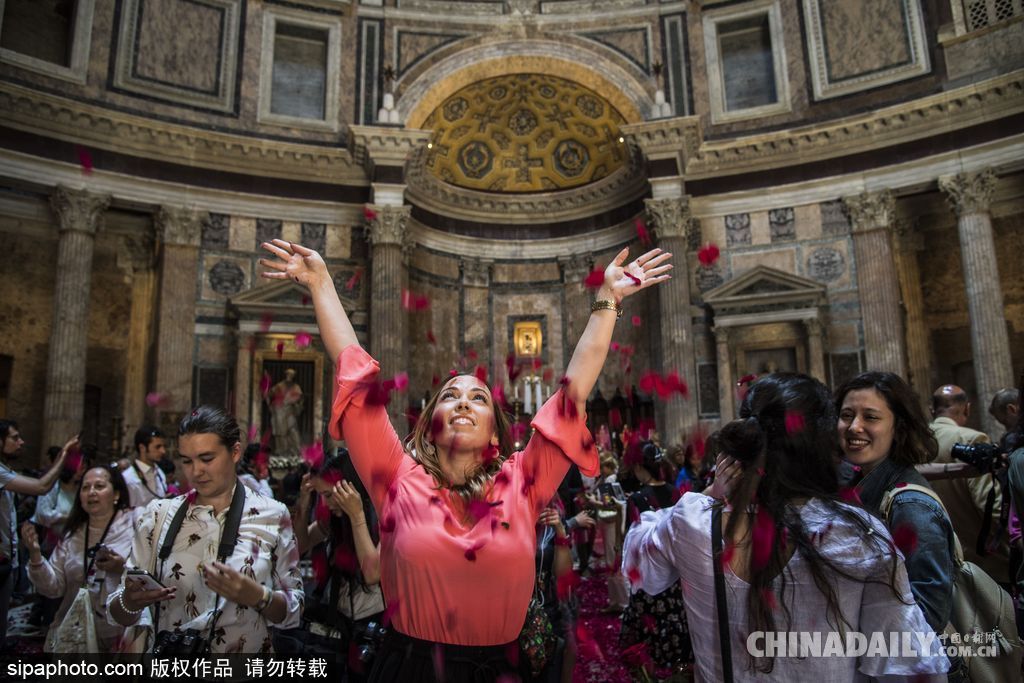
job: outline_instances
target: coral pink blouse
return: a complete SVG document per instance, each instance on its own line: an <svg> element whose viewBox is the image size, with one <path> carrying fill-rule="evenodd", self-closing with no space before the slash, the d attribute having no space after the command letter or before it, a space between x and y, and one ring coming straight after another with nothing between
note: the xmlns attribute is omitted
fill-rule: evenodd
<svg viewBox="0 0 1024 683"><path fill-rule="evenodd" d="M431 476L407 453L389 421L385 407L366 402L367 392L379 371L379 365L358 345L349 345L340 354L337 367L337 386L329 428L333 439L344 438L358 474L368 490L381 522L381 582L393 625L401 633L424 640L461 645L484 646L506 644L519 637L535 582L536 520L574 461L586 475L595 475L598 470L597 452L583 416L572 417L557 410L562 393L553 395L531 422L536 431L524 450L514 454L503 463L487 499L489 506L475 523L462 521L462 515L449 502L447 490L439 489Z"/></svg>

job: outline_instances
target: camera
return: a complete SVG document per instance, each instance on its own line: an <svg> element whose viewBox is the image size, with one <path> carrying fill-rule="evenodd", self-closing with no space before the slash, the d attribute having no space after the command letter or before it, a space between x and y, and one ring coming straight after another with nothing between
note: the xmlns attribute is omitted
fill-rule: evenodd
<svg viewBox="0 0 1024 683"><path fill-rule="evenodd" d="M188 629L184 631L178 630L169 631L165 630L159 632L156 637L152 651L152 655L165 656L198 656L209 652L209 642L203 638L200 631L196 629Z"/></svg>
<svg viewBox="0 0 1024 683"><path fill-rule="evenodd" d="M97 544L87 549L86 554L87 558L91 559L95 558L98 552L103 546L102 544Z"/></svg>
<svg viewBox="0 0 1024 683"><path fill-rule="evenodd" d="M358 662L357 668L362 671L369 672L387 630L383 625L374 621L370 621L364 624L354 624L352 638L353 645L350 650L350 663Z"/></svg>
<svg viewBox="0 0 1024 683"><path fill-rule="evenodd" d="M969 464L983 474L988 473L997 468L999 464L997 459L1001 452L1000 448L996 445L988 443L981 443L972 445L959 443L954 445L951 450L952 457Z"/></svg>

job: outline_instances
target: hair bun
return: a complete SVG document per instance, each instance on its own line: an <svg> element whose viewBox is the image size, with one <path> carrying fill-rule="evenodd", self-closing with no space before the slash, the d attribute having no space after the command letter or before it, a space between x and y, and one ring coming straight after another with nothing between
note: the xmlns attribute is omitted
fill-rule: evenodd
<svg viewBox="0 0 1024 683"><path fill-rule="evenodd" d="M766 433L756 417L748 417L731 421L720 430L718 438L719 450L744 463L748 463L754 461L764 449L766 442Z"/></svg>

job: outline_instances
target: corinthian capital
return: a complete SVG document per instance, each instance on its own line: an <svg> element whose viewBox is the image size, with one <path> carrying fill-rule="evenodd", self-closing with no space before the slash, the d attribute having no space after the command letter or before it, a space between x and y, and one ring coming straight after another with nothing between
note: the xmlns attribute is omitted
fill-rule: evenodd
<svg viewBox="0 0 1024 683"><path fill-rule="evenodd" d="M481 287L488 287L490 279L490 269L493 261L486 259L479 259L465 258L461 260L462 282L464 286Z"/></svg>
<svg viewBox="0 0 1024 683"><path fill-rule="evenodd" d="M407 222L411 212L411 206L369 205L373 217L368 219L368 223L365 229L367 238L374 247L384 245L394 245L404 247L406 239Z"/></svg>
<svg viewBox="0 0 1024 683"><path fill-rule="evenodd" d="M59 228L60 232L71 231L83 232L94 236L100 225L103 211L109 206L111 199L110 195L97 195L84 190L75 190L62 186L58 186L50 197L50 205L59 222Z"/></svg>
<svg viewBox="0 0 1024 683"><path fill-rule="evenodd" d="M688 197L673 197L660 199L645 199L645 208L659 240L663 240L678 237L689 238L693 228Z"/></svg>
<svg viewBox="0 0 1024 683"><path fill-rule="evenodd" d="M990 169L977 173L963 173L953 176L946 176L940 177L938 183L941 190L946 194L947 200L958 217L975 213L988 212L996 184L996 176Z"/></svg>
<svg viewBox="0 0 1024 683"><path fill-rule="evenodd" d="M161 206L155 217L157 232L164 245L193 246L197 248L200 244L202 223L206 218L207 212L185 207Z"/></svg>
<svg viewBox="0 0 1024 683"><path fill-rule="evenodd" d="M872 193L866 192L859 195L842 198L842 202L851 221L853 233L887 228L891 226L895 216L895 201L891 192L887 190Z"/></svg>

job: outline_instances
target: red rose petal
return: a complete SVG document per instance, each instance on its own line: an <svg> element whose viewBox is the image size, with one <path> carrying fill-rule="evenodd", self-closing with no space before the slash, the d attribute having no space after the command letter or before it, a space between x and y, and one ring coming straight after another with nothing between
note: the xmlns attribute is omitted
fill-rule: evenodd
<svg viewBox="0 0 1024 683"><path fill-rule="evenodd" d="M805 419L802 413L794 411L786 411L785 416L785 428L787 435L792 435L803 431L805 427Z"/></svg>
<svg viewBox="0 0 1024 683"><path fill-rule="evenodd" d="M276 351L279 358L283 357L283 353L285 345L284 342L279 342L276 346Z"/></svg>
<svg viewBox="0 0 1024 683"><path fill-rule="evenodd" d="M585 279L583 284L588 289L598 289L603 285L605 277L603 269L596 268L590 272Z"/></svg>
<svg viewBox="0 0 1024 683"><path fill-rule="evenodd" d="M638 287L642 285L642 281L636 276L629 272L625 272L626 277L632 280L634 284Z"/></svg>
<svg viewBox="0 0 1024 683"><path fill-rule="evenodd" d="M477 365L474 370L474 376L482 383L486 385L487 383L487 369L481 365Z"/></svg>
<svg viewBox="0 0 1024 683"><path fill-rule="evenodd" d="M768 566L776 539L776 529L774 520L770 513L763 509L759 509L755 517L752 539L751 565L756 571Z"/></svg>
<svg viewBox="0 0 1024 683"><path fill-rule="evenodd" d="M720 255L720 250L714 243L708 243L698 251L698 259L701 264L706 267L709 267L717 261Z"/></svg>
<svg viewBox="0 0 1024 683"><path fill-rule="evenodd" d="M377 213L369 206L364 206L364 218L368 221L374 221L377 217Z"/></svg>
<svg viewBox="0 0 1024 683"><path fill-rule="evenodd" d="M632 325L635 327L640 327L642 323L641 317L637 315L633 315L631 319Z"/></svg>
<svg viewBox="0 0 1024 683"><path fill-rule="evenodd" d="M92 173L94 166L93 160L89 150L81 146L76 146L76 151L83 175L88 175Z"/></svg>
<svg viewBox="0 0 1024 683"><path fill-rule="evenodd" d="M635 222L635 226L638 239L642 245L647 246L651 244L651 239L645 223L641 218L637 218Z"/></svg>
<svg viewBox="0 0 1024 683"><path fill-rule="evenodd" d="M363 268L357 268L354 272L352 276L346 281L345 288L348 291L350 291L355 288L355 287L361 278L363 272Z"/></svg>
<svg viewBox="0 0 1024 683"><path fill-rule="evenodd" d="M894 544L903 554L906 559L915 552L918 544L918 537L914 528L908 524L901 524L892 529L892 536Z"/></svg>
<svg viewBox="0 0 1024 683"><path fill-rule="evenodd" d="M300 332L295 335L294 342L297 348L308 348L311 344L312 338L310 334L305 332Z"/></svg>
<svg viewBox="0 0 1024 683"><path fill-rule="evenodd" d="M428 330L426 337L428 342L432 345L436 345L436 338L432 330Z"/></svg>
<svg viewBox="0 0 1024 683"><path fill-rule="evenodd" d="M268 312L266 312L261 315L260 320L260 326L259 328L260 332L265 333L269 331L272 325L273 321L273 316Z"/></svg>
<svg viewBox="0 0 1024 683"><path fill-rule="evenodd" d="M322 464L324 457L323 445L321 441L315 441L314 443L302 449L302 458L312 469L318 469Z"/></svg>

